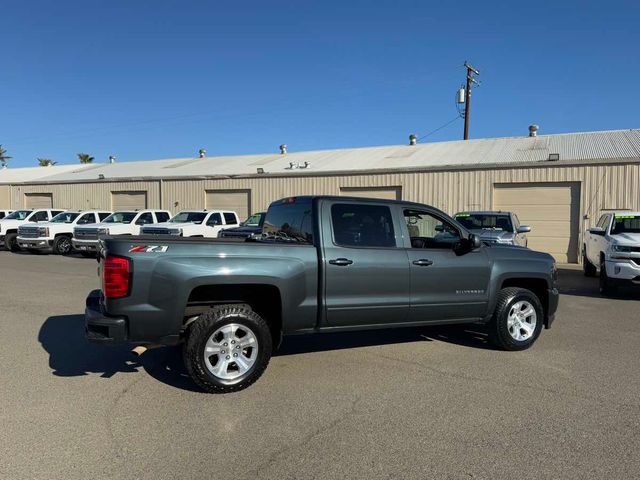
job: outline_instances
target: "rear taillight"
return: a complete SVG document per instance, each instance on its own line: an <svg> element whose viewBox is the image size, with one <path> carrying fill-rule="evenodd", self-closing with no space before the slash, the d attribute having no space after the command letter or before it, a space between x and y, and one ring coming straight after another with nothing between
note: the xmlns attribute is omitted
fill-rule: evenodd
<svg viewBox="0 0 640 480"><path fill-rule="evenodd" d="M112 256L107 256L103 263L103 293L105 298L112 299L125 297L129 294L130 280L130 260L124 258Z"/></svg>

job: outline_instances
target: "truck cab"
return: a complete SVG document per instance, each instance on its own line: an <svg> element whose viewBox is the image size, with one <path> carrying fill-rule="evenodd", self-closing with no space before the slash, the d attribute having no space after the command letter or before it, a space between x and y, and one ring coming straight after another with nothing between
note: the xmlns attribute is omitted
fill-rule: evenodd
<svg viewBox="0 0 640 480"><path fill-rule="evenodd" d="M595 226L589 229L585 234L585 239L583 245L583 267L585 276L592 276L599 275L599 285L601 293L606 295L615 293L618 286L640 286L640 212L626 211L603 212Z"/></svg>
<svg viewBox="0 0 640 480"><path fill-rule="evenodd" d="M18 233L18 228L22 225L32 225L41 222L46 222L50 220L55 216L66 209L19 209L8 215L0 221L0 244L3 244L5 249L11 251L18 251L20 248L17 241Z"/></svg>
<svg viewBox="0 0 640 480"><path fill-rule="evenodd" d="M237 213L231 211L215 210L204 210L198 211L186 210L178 213L166 223L159 225L147 225L142 228L141 234L148 235L168 235L188 237L217 238L220 232L228 228L239 226Z"/></svg>
<svg viewBox="0 0 640 480"><path fill-rule="evenodd" d="M72 251L72 239L74 228L78 226L98 223L108 217L112 212L107 211L95 210L79 211L69 210L60 213L47 222L41 222L35 225L24 224L19 227L17 240L19 247L32 251L37 251L50 250L57 254L65 255Z"/></svg>
<svg viewBox="0 0 640 480"><path fill-rule="evenodd" d="M76 226L73 231L72 244L73 248L81 252L90 253L94 253L98 245L99 237L107 235L139 235L141 229L144 225L165 222L171 217L170 211L162 210L144 209L146 210L131 210L117 211L111 214L98 223L91 224L80 226Z"/></svg>

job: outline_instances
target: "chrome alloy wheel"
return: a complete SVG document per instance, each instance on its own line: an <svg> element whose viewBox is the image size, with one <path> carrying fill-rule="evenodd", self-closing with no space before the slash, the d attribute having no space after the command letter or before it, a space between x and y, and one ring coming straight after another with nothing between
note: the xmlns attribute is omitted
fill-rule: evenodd
<svg viewBox="0 0 640 480"><path fill-rule="evenodd" d="M532 304L527 301L518 301L513 304L508 312L507 325L509 333L514 340L519 341L526 341L532 336L535 330L537 321L537 314Z"/></svg>
<svg viewBox="0 0 640 480"><path fill-rule="evenodd" d="M256 335L250 328L238 323L231 323L218 328L207 340L204 350L204 358L205 364L210 373L220 379L230 381L236 380L249 371L256 361L258 354L258 341Z"/></svg>

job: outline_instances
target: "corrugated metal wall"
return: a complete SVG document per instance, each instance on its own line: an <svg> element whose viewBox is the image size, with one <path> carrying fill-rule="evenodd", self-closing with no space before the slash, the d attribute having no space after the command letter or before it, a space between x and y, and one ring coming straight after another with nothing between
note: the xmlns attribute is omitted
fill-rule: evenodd
<svg viewBox="0 0 640 480"><path fill-rule="evenodd" d="M264 210L272 200L288 196L315 194L340 195L340 187L400 187L403 199L433 205L449 213L470 209L492 209L493 187L495 183L542 182L580 182L580 217L586 214L592 218L581 225L581 232L597 220L596 215L603 209L640 209L640 164L561 166L430 172L323 176L256 177L248 178L148 181L132 182L98 182L82 184L50 185L22 185L13 187L12 207L21 206L26 192L52 192L57 207L78 208L109 208L111 204L111 192L121 190L147 190L149 208L164 208L175 212L182 209L205 207L205 190L223 189L236 190L251 189L251 211L256 212Z"/></svg>
<svg viewBox="0 0 640 480"><path fill-rule="evenodd" d="M6 185L0 185L0 209L10 209L11 207L10 186Z"/></svg>

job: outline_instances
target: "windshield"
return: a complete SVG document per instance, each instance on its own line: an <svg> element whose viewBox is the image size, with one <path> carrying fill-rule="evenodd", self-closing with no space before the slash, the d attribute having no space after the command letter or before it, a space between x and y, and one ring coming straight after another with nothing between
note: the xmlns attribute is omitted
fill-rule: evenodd
<svg viewBox="0 0 640 480"><path fill-rule="evenodd" d="M63 212L53 217L50 222L53 223L66 223L68 224L73 222L79 215L79 213L75 212Z"/></svg>
<svg viewBox="0 0 640 480"><path fill-rule="evenodd" d="M241 224L243 226L254 227L258 227L262 225L262 222L266 213L262 212L250 216L250 217Z"/></svg>
<svg viewBox="0 0 640 480"><path fill-rule="evenodd" d="M11 219L24 220L28 215L32 213L32 211L30 210L19 210L12 213L5 217L5 219Z"/></svg>
<svg viewBox="0 0 640 480"><path fill-rule="evenodd" d="M616 215L613 223L611 229L611 235L614 235L624 233L640 233L640 215Z"/></svg>
<svg viewBox="0 0 640 480"><path fill-rule="evenodd" d="M136 216L138 212L115 212L103 220L103 223L120 223L127 224L131 223Z"/></svg>
<svg viewBox="0 0 640 480"><path fill-rule="evenodd" d="M500 231L513 232L513 226L509 215L483 214L478 214L460 213L455 215L455 219L466 228L470 230L478 229L496 231Z"/></svg>
<svg viewBox="0 0 640 480"><path fill-rule="evenodd" d="M171 223L188 223L201 224L205 218L207 214L206 212L180 212L168 221Z"/></svg>

